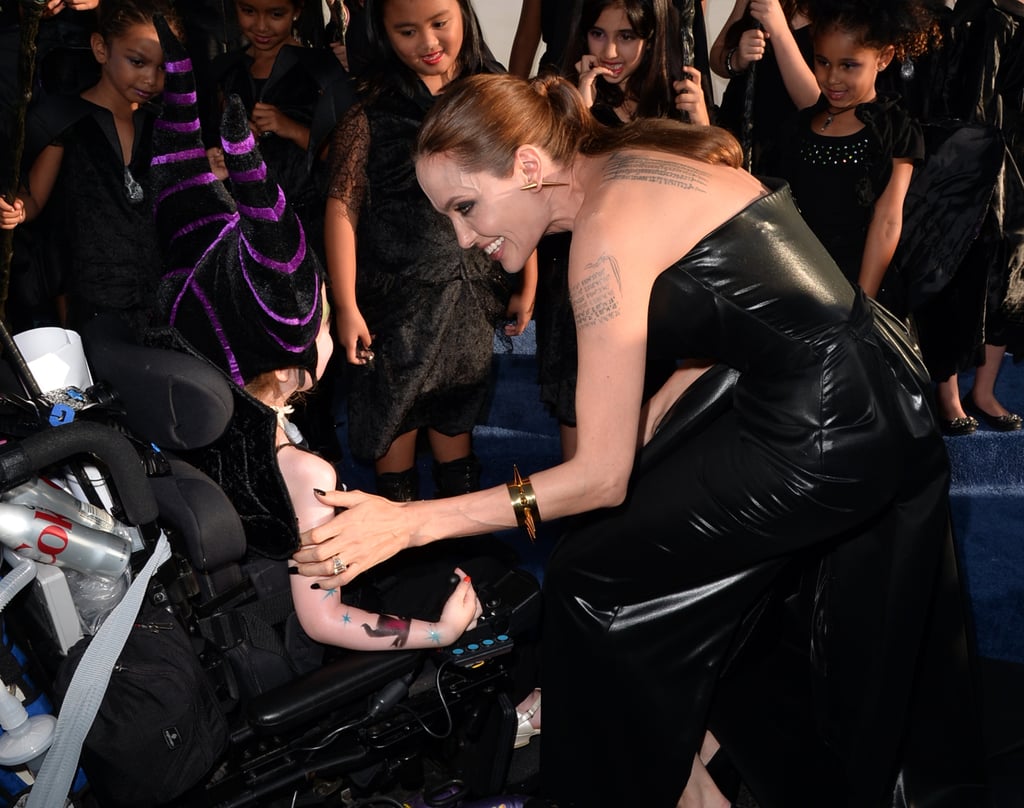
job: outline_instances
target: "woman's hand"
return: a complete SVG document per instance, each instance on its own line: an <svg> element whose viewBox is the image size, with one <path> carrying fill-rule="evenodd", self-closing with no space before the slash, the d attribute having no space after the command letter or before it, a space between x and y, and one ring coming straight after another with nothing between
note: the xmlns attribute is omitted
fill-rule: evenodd
<svg viewBox="0 0 1024 808"><path fill-rule="evenodd" d="M706 105L701 83L701 72L692 66L683 67L685 79L674 82L673 88L676 93L675 105L678 110L687 113L690 123L697 125L710 125L710 117Z"/></svg>
<svg viewBox="0 0 1024 808"><path fill-rule="evenodd" d="M594 86L597 77L601 75L611 75L612 71L599 65L597 57L588 54L583 56L580 61L576 63L575 68L579 76L578 88L588 108L592 107L596 99L596 92Z"/></svg>
<svg viewBox="0 0 1024 808"><path fill-rule="evenodd" d="M407 508L411 503L395 503L381 497L357 491L350 492L332 491L316 495L320 501L341 509L332 519L303 535L303 546L292 556L302 575L326 579L320 582L320 588L327 589L345 585L359 574L412 545L412 537ZM334 574L335 559L346 566L345 572Z"/></svg>
<svg viewBox="0 0 1024 808"><path fill-rule="evenodd" d="M470 578L463 570L456 568L454 573L459 576L460 581L444 605L439 623L447 640L450 630L453 642L467 630L473 627L484 611Z"/></svg>
<svg viewBox="0 0 1024 808"><path fill-rule="evenodd" d="M2 198L0 198L0 229L7 230L11 230L26 221L27 214L23 200L16 198L12 206Z"/></svg>

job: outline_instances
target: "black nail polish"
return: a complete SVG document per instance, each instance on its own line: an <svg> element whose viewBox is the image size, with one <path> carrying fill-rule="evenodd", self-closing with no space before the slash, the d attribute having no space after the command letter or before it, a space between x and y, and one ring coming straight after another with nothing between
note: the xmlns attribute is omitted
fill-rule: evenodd
<svg viewBox="0 0 1024 808"><path fill-rule="evenodd" d="M296 575L300 574L300 573L297 567L290 567L288 568L290 576L291 575Z"/></svg>
<svg viewBox="0 0 1024 808"><path fill-rule="evenodd" d="M316 488L313 489L314 494L321 496L324 496L326 492L320 489Z"/></svg>
<svg viewBox="0 0 1024 808"><path fill-rule="evenodd" d="M313 590L320 590L321 588L320 584L318 583L314 583L309 586Z"/></svg>

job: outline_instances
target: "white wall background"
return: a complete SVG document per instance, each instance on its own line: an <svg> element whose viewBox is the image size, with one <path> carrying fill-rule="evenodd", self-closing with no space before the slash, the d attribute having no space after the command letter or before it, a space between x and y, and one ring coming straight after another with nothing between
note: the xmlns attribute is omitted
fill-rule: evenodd
<svg viewBox="0 0 1024 808"><path fill-rule="evenodd" d="M521 0L473 0L473 6L479 16L485 39L496 57L506 67L521 9Z"/></svg>

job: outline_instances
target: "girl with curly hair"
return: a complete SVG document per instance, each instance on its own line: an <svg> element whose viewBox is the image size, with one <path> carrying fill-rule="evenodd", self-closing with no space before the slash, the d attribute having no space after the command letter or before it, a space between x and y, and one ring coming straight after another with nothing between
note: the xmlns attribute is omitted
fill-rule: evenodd
<svg viewBox="0 0 1024 808"><path fill-rule="evenodd" d="M886 274L902 231L903 206L915 165L924 158L924 146L920 127L900 105L898 97L881 94L875 86L880 74L893 62L920 55L928 46L932 20L920 0L873 2L842 0L804 0L800 10L810 18L814 54L812 67L821 94L817 103L801 111L793 118L791 136L782 139L775 173L788 179L802 214L850 281L891 309L901 310L896 290L886 283Z"/></svg>

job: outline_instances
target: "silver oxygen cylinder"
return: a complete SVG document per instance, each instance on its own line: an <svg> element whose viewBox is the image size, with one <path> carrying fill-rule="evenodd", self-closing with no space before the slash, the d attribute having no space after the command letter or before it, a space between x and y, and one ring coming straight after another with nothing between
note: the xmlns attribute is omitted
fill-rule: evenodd
<svg viewBox="0 0 1024 808"><path fill-rule="evenodd" d="M36 477L0 494L0 502L37 506L62 514L81 525L117 535L130 540L132 544L131 551L143 549L143 541L138 529L117 519L109 512L77 497L73 494L45 477Z"/></svg>
<svg viewBox="0 0 1024 808"><path fill-rule="evenodd" d="M88 527L69 518L64 510L41 506L0 502L0 541L19 554L36 561L108 578L118 578L123 574L129 563L131 551L130 540L112 533Z"/></svg>

